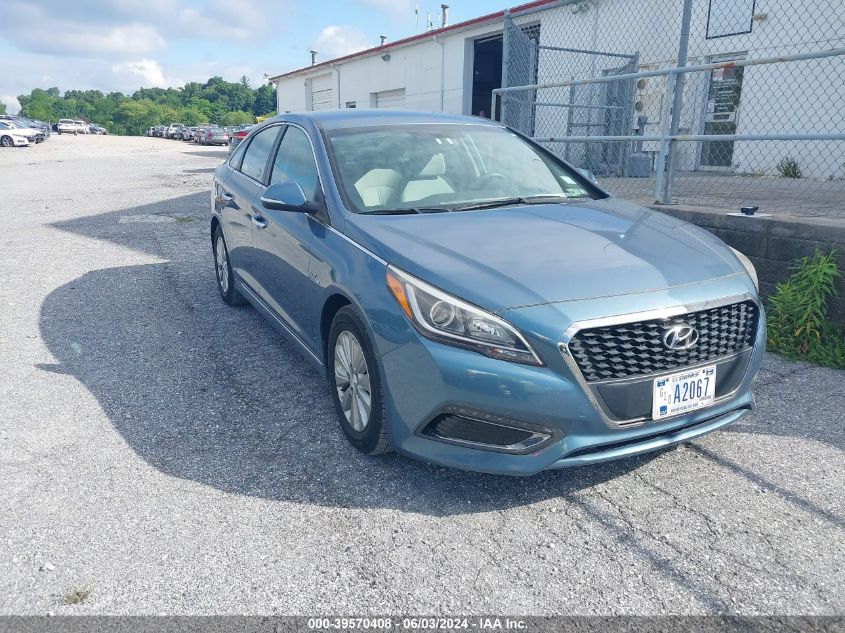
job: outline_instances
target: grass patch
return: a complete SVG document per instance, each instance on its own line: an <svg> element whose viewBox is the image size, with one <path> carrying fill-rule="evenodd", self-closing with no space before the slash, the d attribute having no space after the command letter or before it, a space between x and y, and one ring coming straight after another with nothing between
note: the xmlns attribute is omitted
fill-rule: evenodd
<svg viewBox="0 0 845 633"><path fill-rule="evenodd" d="M92 592L92 590L89 586L85 586L69 593L64 596L64 604L69 605L75 605L84 603L88 599Z"/></svg>
<svg viewBox="0 0 845 633"><path fill-rule="evenodd" d="M193 221L193 217L185 215L178 215L176 216L172 216L177 222L188 223L186 222L191 222Z"/></svg>
<svg viewBox="0 0 845 633"><path fill-rule="evenodd" d="M836 260L836 250L824 254L817 248L814 256L801 258L793 266L793 274L785 281L778 284L775 292L769 299L767 322L768 335L767 342L769 350L792 359L806 360L830 367L845 369L845 336L827 319L827 300L837 294L835 282L841 276Z"/></svg>
<svg viewBox="0 0 845 633"><path fill-rule="evenodd" d="M802 177L802 173L798 161L791 157L787 156L779 161L776 166L776 168L781 177L798 179Z"/></svg>

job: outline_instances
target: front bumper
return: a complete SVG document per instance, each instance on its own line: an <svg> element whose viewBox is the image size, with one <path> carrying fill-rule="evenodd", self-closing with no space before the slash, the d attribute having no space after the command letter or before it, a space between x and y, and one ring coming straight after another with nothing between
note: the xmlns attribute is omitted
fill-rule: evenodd
<svg viewBox="0 0 845 633"><path fill-rule="evenodd" d="M474 352L445 345L420 337L381 356L391 444L397 451L441 465L498 474L529 475L540 471L601 462L639 454L692 439L735 422L755 408L750 386L762 362L765 337L764 317L758 321L755 344L737 388L727 397L706 409L656 422L648 421L628 427L610 422L576 376L556 352L555 341L550 335L546 349L536 349L547 363L547 367L535 367L491 359ZM426 431L441 412L457 409L495 415L497 420L510 420L529 429L546 429L553 436L536 450L517 453L472 447L434 437ZM600 311L608 308L600 302L592 302L591 310ZM675 301L667 292L664 301ZM519 323L524 332L527 328L527 323Z"/></svg>

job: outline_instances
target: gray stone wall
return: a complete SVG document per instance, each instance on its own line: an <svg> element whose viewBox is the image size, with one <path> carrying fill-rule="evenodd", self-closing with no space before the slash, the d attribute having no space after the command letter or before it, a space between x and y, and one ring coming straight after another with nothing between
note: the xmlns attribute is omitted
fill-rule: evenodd
<svg viewBox="0 0 845 633"><path fill-rule="evenodd" d="M776 282L785 280L791 273L790 267L796 259L805 256L812 256L818 247L824 252L837 249L839 268L843 275L837 282L838 296L831 298L828 303L829 316L832 321L845 330L845 221L827 218L777 216L773 217L751 217L727 215L724 211L703 211L698 208L674 206L655 206L651 208L695 224L712 232L728 244L747 255L755 265L760 280L761 292L765 297L774 292Z"/></svg>

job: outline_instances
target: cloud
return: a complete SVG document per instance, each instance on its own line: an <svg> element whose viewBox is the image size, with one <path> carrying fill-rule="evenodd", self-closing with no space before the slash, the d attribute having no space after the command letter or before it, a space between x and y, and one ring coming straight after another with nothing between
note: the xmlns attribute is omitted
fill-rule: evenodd
<svg viewBox="0 0 845 633"><path fill-rule="evenodd" d="M139 85L146 87L167 87L173 84L165 76L164 70L160 63L154 60L148 59L142 59L135 61L131 61L112 65L112 72L116 75L128 78L135 78L139 79ZM173 83L184 83L177 81Z"/></svg>
<svg viewBox="0 0 845 633"><path fill-rule="evenodd" d="M261 0L204 0L198 4L165 0L74 0L71 6L68 0L5 0L0 22L0 35L22 50L36 53L82 57L128 57L147 54L165 47L167 39L182 39L219 40L258 43L266 36L271 24Z"/></svg>
<svg viewBox="0 0 845 633"><path fill-rule="evenodd" d="M165 47L165 41L156 28L140 20L122 23L104 24L87 19L89 14L78 10L68 11L66 7L50 12L47 6L12 0L4 9L0 25L0 35L22 50L45 54L86 57L133 55L146 53Z"/></svg>
<svg viewBox="0 0 845 633"><path fill-rule="evenodd" d="M34 87L132 92L140 87L183 85L185 81L204 81L215 74L233 82L246 74L254 87L263 83L263 74L275 72L279 63L278 42L290 28L297 8L303 0L116 0L0 0L0 50L3 54L0 88L4 94L28 94ZM296 48L307 48L307 40L300 39Z"/></svg>
<svg viewBox="0 0 845 633"><path fill-rule="evenodd" d="M265 8L255 0L208 0L198 8L186 7L180 10L176 19L180 25L179 32L183 35L188 34L195 37L210 38L217 37L240 41L257 41L267 33L269 26Z"/></svg>
<svg viewBox="0 0 845 633"><path fill-rule="evenodd" d="M9 95L0 95L0 102L6 105L8 115L9 114L16 114L20 111L21 107L16 97Z"/></svg>
<svg viewBox="0 0 845 633"><path fill-rule="evenodd" d="M130 25L123 27L116 27L103 32L99 32L91 28L62 30L61 25L52 30L45 30L39 27L16 31L15 35L9 38L22 49L47 54L83 57L118 56L148 53L165 47L165 42L155 29L144 25Z"/></svg>
<svg viewBox="0 0 845 633"><path fill-rule="evenodd" d="M328 26L322 30L314 43L314 48L318 53L320 60L336 58L366 49L373 45L368 42L365 34L359 29L352 26Z"/></svg>

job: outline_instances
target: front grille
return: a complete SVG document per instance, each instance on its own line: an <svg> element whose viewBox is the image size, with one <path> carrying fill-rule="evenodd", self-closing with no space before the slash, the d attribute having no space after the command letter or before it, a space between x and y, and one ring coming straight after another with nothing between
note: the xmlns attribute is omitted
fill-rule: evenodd
<svg viewBox="0 0 845 633"><path fill-rule="evenodd" d="M569 351L588 382L627 378L647 375L706 362L745 350L753 346L759 310L751 300L677 316L667 320L659 319L581 330L569 342ZM699 334L698 342L689 350L675 351L666 348L661 341L665 328L676 323L683 323L695 327Z"/></svg>

